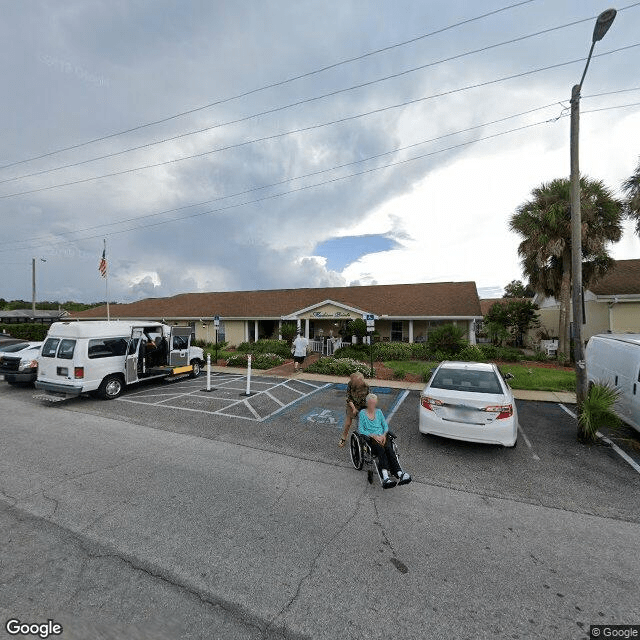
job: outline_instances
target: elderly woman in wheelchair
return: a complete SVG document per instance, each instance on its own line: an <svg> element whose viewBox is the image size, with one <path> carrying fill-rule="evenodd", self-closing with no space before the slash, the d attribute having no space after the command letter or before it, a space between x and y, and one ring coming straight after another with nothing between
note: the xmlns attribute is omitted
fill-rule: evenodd
<svg viewBox="0 0 640 640"><path fill-rule="evenodd" d="M377 408L377 396L371 393L366 396L366 408L360 411L359 418L358 433L351 434L350 449L352 462L355 468L359 470L367 463L368 481L372 482L374 465L377 471L382 487L386 489L411 482L411 476L402 470L398 458L395 436L389 429L385 417L381 410Z"/></svg>

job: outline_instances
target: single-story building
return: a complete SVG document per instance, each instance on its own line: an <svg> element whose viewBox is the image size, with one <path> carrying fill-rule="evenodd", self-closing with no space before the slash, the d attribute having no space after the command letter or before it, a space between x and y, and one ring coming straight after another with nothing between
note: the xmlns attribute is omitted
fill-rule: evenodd
<svg viewBox="0 0 640 640"><path fill-rule="evenodd" d="M214 316L220 316L218 339L228 341L231 346L261 338L278 337L283 322L295 322L306 337L317 341L342 335L346 323L367 314L377 315L375 329L381 341L423 342L434 328L450 322L463 327L470 341L475 344L475 322L483 319L475 282L444 282L433 283L268 290L179 294L171 297L146 299L131 303L110 305L110 319L152 319L174 324L191 325L195 338L209 342L215 341ZM73 314L74 318L88 320L106 320L106 305Z"/></svg>
<svg viewBox="0 0 640 640"><path fill-rule="evenodd" d="M595 334L604 333L640 333L640 259L616 261L614 267L596 283L585 291L584 302L586 323L583 329L583 336L585 341ZM533 300L539 305L541 326L551 337L557 337L559 328L559 302L554 299L538 295Z"/></svg>
<svg viewBox="0 0 640 640"><path fill-rule="evenodd" d="M32 309L17 309L13 310L0 310L0 323L14 324L23 323L29 323L50 324L66 316L68 311L62 310L42 310L36 309L35 316Z"/></svg>

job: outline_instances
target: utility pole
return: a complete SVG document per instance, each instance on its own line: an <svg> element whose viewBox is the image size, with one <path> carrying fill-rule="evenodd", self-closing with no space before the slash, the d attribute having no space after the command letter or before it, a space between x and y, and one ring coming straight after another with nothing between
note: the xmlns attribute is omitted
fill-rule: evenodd
<svg viewBox="0 0 640 640"><path fill-rule="evenodd" d="M579 134L580 94L596 42L602 39L610 27L616 15L616 9L608 9L601 13L597 18L592 37L592 42L580 83L572 87L571 102L570 145L570 188L571 210L571 244L572 298L573 337L574 345L573 351L576 377L576 395L579 414L587 393L587 381L582 330L584 322L583 309L582 262L582 240L581 195L579 164Z"/></svg>
<svg viewBox="0 0 640 640"><path fill-rule="evenodd" d="M36 259L34 256L32 259L32 314L34 321L36 316L36 276L35 271L36 263Z"/></svg>

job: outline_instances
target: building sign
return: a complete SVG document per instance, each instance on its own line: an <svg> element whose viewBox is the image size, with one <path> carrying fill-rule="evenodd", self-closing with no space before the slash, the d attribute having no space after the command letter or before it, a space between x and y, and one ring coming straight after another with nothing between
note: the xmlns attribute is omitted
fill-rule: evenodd
<svg viewBox="0 0 640 640"><path fill-rule="evenodd" d="M318 311L310 313L313 319L352 319L356 315L349 312L338 311L332 312L327 312Z"/></svg>

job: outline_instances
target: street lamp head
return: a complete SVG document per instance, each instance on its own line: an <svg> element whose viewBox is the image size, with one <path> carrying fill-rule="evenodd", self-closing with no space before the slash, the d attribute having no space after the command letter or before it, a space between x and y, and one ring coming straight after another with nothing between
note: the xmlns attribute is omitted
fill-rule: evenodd
<svg viewBox="0 0 640 640"><path fill-rule="evenodd" d="M613 7L602 12L597 18L593 33L592 42L594 43L601 40L607 32L615 19L617 12Z"/></svg>

